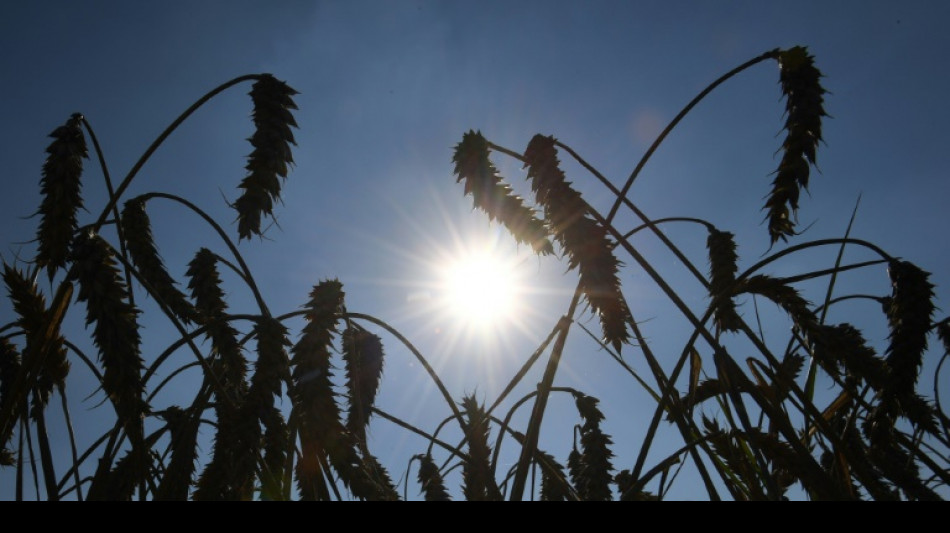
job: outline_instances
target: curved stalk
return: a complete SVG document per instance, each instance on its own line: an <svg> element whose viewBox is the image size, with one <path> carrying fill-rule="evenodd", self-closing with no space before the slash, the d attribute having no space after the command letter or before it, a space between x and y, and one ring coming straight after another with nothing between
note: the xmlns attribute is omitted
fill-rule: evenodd
<svg viewBox="0 0 950 533"><path fill-rule="evenodd" d="M667 136L692 108L696 106L701 100L722 83L746 69L768 59L776 59L780 53L780 49L773 49L742 64L720 77L708 86L687 104L661 133L640 160L619 193L617 198L607 217L608 221L612 221L621 204L621 199L626 197L629 190L648 160Z"/></svg>
<svg viewBox="0 0 950 533"><path fill-rule="evenodd" d="M270 317L270 313L267 306L247 265L242 256L233 242L227 235L218 223L193 203L183 198L172 194L157 192L151 192L140 196L145 203L152 198L162 198L178 202L187 207L197 214L203 219L212 227L222 240L240 266L240 270L243 274L242 278L246 281L254 296L256 301L264 316Z"/></svg>
<svg viewBox="0 0 950 533"><path fill-rule="evenodd" d="M558 332L568 327L570 322L565 316L561 319L548 336L528 359L519 371L508 383L503 391L486 411L486 415L490 415L494 410L507 396L521 380L540 357L551 341Z"/></svg>
<svg viewBox="0 0 950 533"><path fill-rule="evenodd" d="M522 366L516 374L507 384L505 388L499 395L489 408L485 411L486 415L490 415L516 386L541 356L556 334L562 329L569 326L569 320L566 324L563 318L552 330L548 336ZM467 442L467 437L463 437L458 446L459 448ZM441 423L435 433L437 435L441 428L450 418ZM431 445L429 451L431 452Z"/></svg>
<svg viewBox="0 0 950 533"><path fill-rule="evenodd" d="M394 336L409 349L428 373L448 404L452 411L454 416L458 419L464 432L464 420L452 397L432 367L411 342L407 339L397 330L383 321L370 315L360 313L346 312L343 317L359 319L371 322L385 329Z"/></svg>
<svg viewBox="0 0 950 533"><path fill-rule="evenodd" d="M701 437L683 446L665 459L661 461L655 466L645 473L639 478L634 478L635 482L632 485L622 492L619 499L623 501L627 495L634 493L643 489L650 480L657 475L663 473L674 464L679 463L679 457L698 445L700 441L706 441L707 437Z"/></svg>
<svg viewBox="0 0 950 533"><path fill-rule="evenodd" d="M512 485L510 501L521 501L528 472L528 467L531 463L536 451L540 428L546 407L547 401L566 341L569 327L562 327L553 347L552 352L541 381L538 387L538 393L529 422L525 437L525 444L521 449L518 465ZM580 290L575 290L569 309L561 321L572 321L580 296Z"/></svg>
<svg viewBox="0 0 950 533"><path fill-rule="evenodd" d="M434 434L430 434L396 417L385 412L372 405L371 409L373 413L430 441L431 444L436 444L452 454L466 461L469 460L468 456L464 451L445 442L437 438Z"/></svg>
<svg viewBox="0 0 950 533"><path fill-rule="evenodd" d="M153 290L146 280L140 277L137 270L121 256L116 256L129 270L137 280L149 293L154 295L162 310L173 325L179 332L181 336L189 346L205 372L210 378L215 388L215 392L232 405L236 405L235 400L229 396L227 391L223 387L215 374L211 366L198 348L194 343L193 339L195 335L188 333L180 322ZM147 373L143 373L143 385ZM157 366L153 363L150 367L154 369ZM171 355L167 351L165 353Z"/></svg>
<svg viewBox="0 0 950 533"><path fill-rule="evenodd" d="M510 417L503 421L494 416L489 416L490 420L499 426L499 436L491 465L491 470L494 475L497 465L497 452L501 444L501 438L503 434L508 433L520 444L523 446L524 442L524 437L509 427L508 423ZM555 475L554 477L562 486L570 501L580 501L574 489L564 476ZM550 459L546 455L541 455L536 458L535 464L540 464L541 468L552 474L558 474L557 468L550 463ZM575 396L580 391L567 387L554 387L551 391L557 391L568 392ZM505 487L509 478L514 474L509 468L509 474L499 487ZM535 485L533 467L532 472L532 486ZM529 393L529 396L523 399L519 404L532 395L537 393Z"/></svg>
<svg viewBox="0 0 950 533"><path fill-rule="evenodd" d="M115 194L109 170L105 160L103 152L91 124L90 124L83 115L81 121L92 141L103 176L109 197L112 198ZM117 222L116 227L121 254L124 258L128 259L126 247L126 241L124 237L124 231L121 224ZM116 221L121 221L117 203L113 203L113 216ZM126 266L125 271L126 282L127 286L131 287L131 274ZM134 307L134 295L130 290L129 297L130 302Z"/></svg>
<svg viewBox="0 0 950 533"><path fill-rule="evenodd" d="M65 386L60 386L60 394L63 413L68 434L73 464L78 464L78 455L75 434L71 418L65 393ZM78 471L74 471L75 475L76 492L77 500L81 502L83 499ZM57 486L57 491L60 489Z"/></svg>
<svg viewBox="0 0 950 533"><path fill-rule="evenodd" d="M663 223L672 222L689 222L703 225L708 230L715 229L715 226L707 221L692 217L666 217L646 222L628 231L621 236L622 240L626 240L633 235L644 229L649 229ZM701 276L700 277L705 281L705 277Z"/></svg>
<svg viewBox="0 0 950 533"><path fill-rule="evenodd" d="M33 339L36 350L24 354L24 361L11 386L5 401L0 409L0 444L8 441L16 421L21 405L28 395L28 391L32 389L34 381L45 364L46 357L51 348L69 305L73 291L73 284L65 281L59 287L49 309L49 321L40 338Z"/></svg>
<svg viewBox="0 0 950 533"><path fill-rule="evenodd" d="M864 240L849 238L830 238L806 242L791 246L767 257L754 264L736 278L737 281L741 281L770 263L799 250L815 247L838 244L854 244L865 247L873 251L879 255L886 261L891 261L893 258L882 249L874 244Z"/></svg>
<svg viewBox="0 0 950 533"><path fill-rule="evenodd" d="M699 320L685 304L679 296L637 250L624 241L620 243L624 248L654 281L687 319L700 333L716 354L727 364L730 359L724 349L717 340ZM780 424L780 430L792 446L797 448L796 452L807 455L811 460L806 466L814 475L823 475L819 466L798 441L794 430L789 424ZM764 399L758 395L752 394L756 401L766 412L770 416L780 420L781 414ZM744 330L759 350L768 357L769 353L767 349L746 326ZM868 245L874 249L881 250L875 246L863 241L848 239L849 242L854 242ZM825 243L833 242L840 243L843 239L828 239ZM611 226L606 226L611 233L616 235L616 230ZM787 250L774 254L779 257L786 254ZM775 364L774 358L769 362ZM742 422L748 426L747 421Z"/></svg>
<svg viewBox="0 0 950 533"><path fill-rule="evenodd" d="M687 105L661 133L641 159L623 187L617 194L617 199L606 218L597 216L602 225L611 232L645 269L647 269L653 278L674 302L698 328L696 319L672 290L631 246L618 236L616 231L610 224L635 179L651 156L666 137L692 108L716 87L738 73L764 60L778 58L779 49L774 49L750 60L720 77L701 92ZM528 433L526 437L526 447L522 449L522 458L512 486L512 500L517 501L521 499L527 472L524 460L532 455L537 443L537 432L547 399L546 389L550 389L563 346L560 342L560 346L556 345L541 383L535 410L529 423ZM568 318L573 316L579 294L575 290L575 297L571 304ZM557 341L562 341L566 336L565 330ZM708 336L714 346L719 344ZM592 209L588 210L593 214L598 214Z"/></svg>
<svg viewBox="0 0 950 533"><path fill-rule="evenodd" d="M196 366L201 367L201 363L198 361L191 362L176 368L157 385L154 388L147 396L147 400L151 401L158 393L178 375L187 370Z"/></svg>
<svg viewBox="0 0 950 533"><path fill-rule="evenodd" d="M503 420L499 421L501 427L507 429L514 414L521 406L529 400L539 395L539 391L533 391L526 394L510 407ZM491 467L492 473L496 471L497 462L503 438L504 432L500 432L497 439L493 453L493 457L491 463ZM575 395L580 392L570 387L551 387L551 392L567 392ZM524 443L522 443L522 449L524 449Z"/></svg>
<svg viewBox="0 0 950 533"><path fill-rule="evenodd" d="M109 212L113 210L119 199L138 172L151 156L170 134L185 120L206 102L218 94L231 87L245 81L258 79L260 74L252 74L237 77L216 87L195 102L168 126L153 142L143 154L117 188L93 226L96 232L104 222Z"/></svg>
<svg viewBox="0 0 950 533"><path fill-rule="evenodd" d="M805 390L809 397L812 398L814 394L815 382L817 378L817 363L813 356L809 363L808 373ZM818 320L819 324L824 324L828 307L828 303L831 299L837 276L837 271L832 273L826 293L822 310ZM847 226L844 237L849 238L854 223L861 196L859 195ZM836 270L840 265L843 258L846 243L842 243L839 249L834 266Z"/></svg>
<svg viewBox="0 0 950 533"><path fill-rule="evenodd" d="M604 344L595 334L582 323L578 322L578 326L596 343L613 358L615 362L619 365L638 382L638 383L655 401L659 403L661 398L645 380L637 374L635 370L626 363L621 357L614 353L612 349Z"/></svg>
<svg viewBox="0 0 950 533"><path fill-rule="evenodd" d="M686 412L680 408L680 400L675 390L675 384L679 374L689 355L689 349L699 334L700 330L696 329L676 365L671 376L666 377L656 358L647 347L644 351L644 355L659 386L662 387L661 400L657 405L654 415L640 450L633 473L633 479L638 479L639 473L654 438L662 413L669 409L676 413ZM691 448L689 452L693 458L711 500L716 501L720 500L718 493L702 461L695 448ZM692 441L699 432L695 428L692 419L684 416L671 416L673 420L685 441ZM638 327L635 321L631 326L638 339L644 338ZM698 442L707 454L715 456L707 447L705 441ZM711 316L711 312L704 320ZM726 486L731 490L732 486ZM670 404L666 405L667 400Z"/></svg>
<svg viewBox="0 0 950 533"><path fill-rule="evenodd" d="M659 221L653 221L624 195L607 179L597 170L568 146L558 141L557 146L565 150L580 164L599 180L603 184L625 205L643 221L643 225L623 235L620 239L624 241L631 235L643 227L648 227L668 248L687 269L702 283L704 287L708 289L708 281L695 267L676 245L658 228ZM687 220L706 225L707 229L715 226L703 220L683 217L682 220ZM607 220L613 220L610 216Z"/></svg>

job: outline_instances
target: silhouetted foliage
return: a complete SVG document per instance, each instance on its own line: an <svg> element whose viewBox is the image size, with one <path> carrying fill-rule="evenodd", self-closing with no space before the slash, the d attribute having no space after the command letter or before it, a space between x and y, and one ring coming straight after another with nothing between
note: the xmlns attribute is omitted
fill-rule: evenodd
<svg viewBox="0 0 950 533"><path fill-rule="evenodd" d="M272 313L230 236L198 207L175 195L151 192L123 201L122 195L152 151L143 156L88 223L79 220L90 203L80 195L90 126L78 112L53 131L42 171L35 256L23 266L3 262L3 279L15 318L0 328L0 468L14 473L17 499L26 499L23 488L32 479L38 499L121 500L523 500L655 501L665 499L682 468L691 468L709 499L757 500L808 499L938 500L946 498L950 481L950 421L939 399L939 372L950 351L950 319L934 320L939 308L927 271L854 237L802 242L774 252L770 249L800 235L795 229L801 189L807 189L826 115L820 73L806 47L767 51L729 72L696 97L659 137L657 144L713 87L764 61L777 61L785 111L783 153L765 204L770 251L742 273L735 234L704 220L689 219L705 232L709 266L705 277L662 231L665 219L648 220L626 193L653 150L648 151L622 190L614 187L574 151L550 135L534 134L523 154L492 143L479 131L466 131L451 155L452 171L477 208L545 260L566 262L566 275L577 275L573 300L548 337L489 408L469 393L456 402L424 355L399 332L377 317L347 310L343 281L328 278L315 284L301 309L279 315ZM293 163L295 90L269 74L251 74L228 81L203 96L159 137L158 144L198 107L227 88L250 81L254 131L237 210L237 242L263 234ZM652 419L636 416L613 423L642 425L636 444L614 442L598 398L554 384L569 329L580 327L581 300L601 323L596 347L614 357L618 368L653 397L656 405L623 407L639 414L654 409ZM379 402L388 334L417 359L443 397L446 418L433 432L391 414ZM184 279L175 281L161 258L147 210L149 200L160 197L182 203L213 227L231 256L219 255L211 243L194 251ZM689 324L679 359L659 358L634 319L622 282L628 263L646 283L655 283ZM708 297L694 310L672 286L664 271L645 259L613 221L618 208L627 206L696 277ZM101 435L77 437L64 391L77 364L91 372L114 424ZM376 423L393 423L429 442L426 450L410 455L408 469L418 462L417 491L398 488L372 437ZM765 271L776 259L827 246L859 248L876 256L875 260L778 276ZM827 307L845 298L864 298L884 317L888 342L882 352L852 323L825 323ZM577 411L556 414L573 425L562 457L538 449L538 436L549 396L567 392ZM573 186L558 157L565 153L610 187L615 202L606 216ZM837 274L886 267L891 283L883 295L831 296ZM155 355L142 356L143 312L140 296L150 298L179 334ZM767 301L776 304L789 325L784 351L751 324ZM535 198L517 197L490 159L492 154L521 162ZM200 372L190 404L164 405L157 392L186 371ZM501 420L494 411L547 352L543 374ZM253 295L253 310L232 309L222 266ZM71 307L85 303L86 344L64 334ZM829 277L826 301L810 302L800 282ZM922 376L933 335L944 350L934 376ZM683 438L679 449L657 446L657 431L664 422ZM56 455L49 434L69 435L70 456ZM620 465L619 450L633 450L634 463ZM525 404L533 406L527 420L513 416ZM35 281L45 276L51 286L48 296ZM292 318L304 322L300 332L291 331ZM923 385L929 377L935 382L932 395ZM599 398L621 398L601 389Z"/></svg>

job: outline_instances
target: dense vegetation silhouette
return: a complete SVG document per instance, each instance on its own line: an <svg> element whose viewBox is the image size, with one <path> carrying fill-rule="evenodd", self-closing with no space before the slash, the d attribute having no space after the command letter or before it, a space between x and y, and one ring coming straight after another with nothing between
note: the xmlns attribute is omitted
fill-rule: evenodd
<svg viewBox="0 0 950 533"><path fill-rule="evenodd" d="M243 75L219 86L194 103L162 133L114 188L97 137L83 115L74 114L52 132L42 173L34 257L4 263L3 278L15 319L0 329L0 474L17 499L78 500L399 500L418 493L426 500L662 500L687 464L702 481L697 493L711 500L942 500L948 496L950 427L935 384L950 346L950 318L937 319L936 297L927 271L847 232L841 238L801 241L796 214L816 161L826 114L821 74L806 47L769 50L721 76L693 99L658 137L619 189L572 149L549 135L536 134L522 153L495 144L479 131L466 131L450 156L456 178L476 207L539 255L561 259L577 282L573 299L543 342L488 407L471 394L454 397L420 350L382 318L347 310L344 285L338 278L316 281L300 309L279 315L270 309L232 237L219 223L186 198L161 192L122 196L156 149L204 103L232 87L251 82L254 131L236 210L238 242L262 236L293 166L296 91L270 74ZM781 157L763 207L771 250L741 273L734 233L695 217L648 218L626 194L661 142L706 95L743 70L777 61L785 107ZM655 402L640 443L622 443L636 451L633 463L617 468L613 437L604 430L600 399L585 391L554 384L570 330L582 327ZM385 361L384 341L401 344L418 360L445 401L445 420L435 428L395 417L376 401ZM635 268L659 288L692 327L683 333L678 360L661 362L641 331L622 288L620 271ZM208 225L220 240L194 250L185 279L175 280L165 267L152 233L149 209L155 202L175 202ZM371 448L370 422L382 419L426 439L428 446L406 460L416 489L401 491ZM704 308L693 308L630 240L642 231L657 236L708 293ZM94 375L104 400L93 412L114 422L102 435L79 437L65 391L76 364ZM888 345L878 349L851 323L826 323L827 308L845 300L865 301L886 319ZM577 411L556 415L577 420L569 454L560 458L542 448L540 433L551 395L568 395ZM569 157L584 169L611 191L614 201L605 214L586 202L562 169L560 157ZM749 321L758 317L755 298L775 303L790 324L785 351L772 349ZM147 297L179 336L143 356L141 302ZM696 265L663 230L669 223L688 223L706 234L708 265ZM821 248L838 250L838 261L793 275L775 276L766 270L785 258ZM109 195L88 222L79 218L92 204L80 194L90 150L98 161ZM186 405L156 405L156 394L184 371L198 368L202 378ZM863 294L834 294L838 277L869 269L887 270L890 287L867 287ZM534 198L517 197L491 158L511 158L524 166ZM232 309L222 269L248 287L255 309ZM657 448L656 434L662 424L674 426L682 441L677 449ZM825 282L825 299L813 304L795 286L814 279ZM65 333L77 307L85 309L86 343ZM613 223L622 208L640 218L642 224L626 233ZM576 319L586 308L598 319L600 331L594 334ZM515 447L516 462L504 471L498 458L502 447ZM69 456L49 438L50 433L69 435ZM844 263L844 248L865 252L866 261ZM927 355L940 358L933 375L921 375ZM650 373L644 378L626 362L641 357ZM531 408L526 426L511 421L520 407ZM544 369L539 383L523 382L532 368ZM200 448L199 433L213 434L212 450ZM453 470L462 477L457 491L446 482ZM303 330L290 334L290 319L302 319ZM461 438L453 443L443 435L456 427ZM514 401L507 413L497 412L506 397ZM190 362L177 366L179 353L190 354ZM731 348L742 341L741 360Z"/></svg>

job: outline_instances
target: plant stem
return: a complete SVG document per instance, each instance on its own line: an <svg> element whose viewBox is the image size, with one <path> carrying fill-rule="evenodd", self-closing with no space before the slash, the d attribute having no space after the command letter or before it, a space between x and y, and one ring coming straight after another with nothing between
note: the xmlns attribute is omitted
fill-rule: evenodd
<svg viewBox="0 0 950 533"><path fill-rule="evenodd" d="M633 183L646 163L661 143L690 110L719 85L740 72L764 60L777 58L781 50L773 49L740 65L722 76L708 86L688 103L661 133L640 160L621 190L607 217L607 221L612 220Z"/></svg>
<svg viewBox="0 0 950 533"><path fill-rule="evenodd" d="M108 214L115 206L121 196L142 167L167 137L185 120L206 102L218 94L229 88L242 82L259 78L260 74L251 74L237 77L220 85L206 94L194 103L186 110L159 135L135 164L123 181L119 185L100 215L93 227L96 232L105 221Z"/></svg>
<svg viewBox="0 0 950 533"><path fill-rule="evenodd" d="M429 363L408 339L407 339L397 330L381 320L373 316L360 313L347 312L344 317L365 320L373 323L383 328L396 337L411 351L433 380L433 381L442 394L452 411L454 416L462 426L463 434L465 431L464 420L451 395Z"/></svg>
<svg viewBox="0 0 950 533"><path fill-rule="evenodd" d="M218 223L212 218L190 201L175 195L157 192L143 194L140 198L145 202L152 198L164 198L178 202L188 207L193 211L204 219L216 232L231 252L233 256L240 266L240 270L243 274L241 277L245 280L253 294L258 305L262 313L265 317L270 317L270 313L253 277L249 268L237 248Z"/></svg>
<svg viewBox="0 0 950 533"><path fill-rule="evenodd" d="M560 330L544 373L542 380L538 386L538 395L532 411L525 437L525 443L522 447L517 468L513 482L510 499L512 501L521 501L528 472L528 466L532 463L537 446L540 427L545 410L547 401L565 344L567 335L570 328L565 325ZM561 323L572 321L580 296L580 291L576 289L566 316L561 318Z"/></svg>

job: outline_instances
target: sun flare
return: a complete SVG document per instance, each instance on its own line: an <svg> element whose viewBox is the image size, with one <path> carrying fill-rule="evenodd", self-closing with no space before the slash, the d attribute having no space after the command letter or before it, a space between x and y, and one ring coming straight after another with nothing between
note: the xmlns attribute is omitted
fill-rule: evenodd
<svg viewBox="0 0 950 533"><path fill-rule="evenodd" d="M446 305L457 318L473 326L493 326L511 319L517 307L518 295L518 286L514 265L495 254L488 252L474 252L455 259L446 266L443 275L443 295Z"/></svg>

